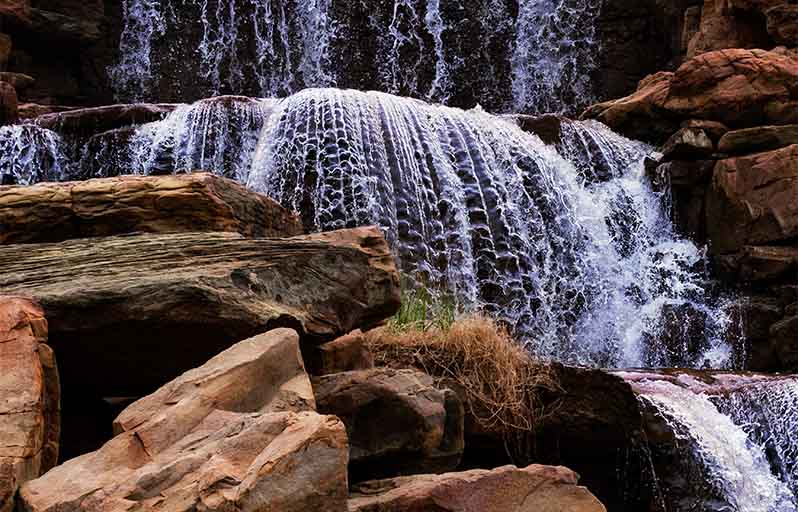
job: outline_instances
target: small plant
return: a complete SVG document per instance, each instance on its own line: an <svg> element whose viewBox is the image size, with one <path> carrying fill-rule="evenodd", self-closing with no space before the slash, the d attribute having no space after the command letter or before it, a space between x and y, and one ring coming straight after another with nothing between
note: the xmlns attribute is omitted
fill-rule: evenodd
<svg viewBox="0 0 798 512"><path fill-rule="evenodd" d="M402 302L399 312L389 320L388 326L391 330L399 332L407 330L416 330L424 332L433 329L445 330L450 328L458 315L459 309L457 302L452 294L444 291L440 291L425 285L415 284L405 277L402 281Z"/></svg>

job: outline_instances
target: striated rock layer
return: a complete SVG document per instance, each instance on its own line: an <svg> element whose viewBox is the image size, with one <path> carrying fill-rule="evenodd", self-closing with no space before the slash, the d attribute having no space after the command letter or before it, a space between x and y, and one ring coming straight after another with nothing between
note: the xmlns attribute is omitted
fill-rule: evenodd
<svg viewBox="0 0 798 512"><path fill-rule="evenodd" d="M84 182L44 183L29 187L21 186L0 187L0 244L54 242L77 238L105 236L136 232L163 233L211 231L236 232L248 237L282 237L302 234L302 227L298 217L265 196L250 191L235 182L204 173L182 175L151 177L130 176L90 180Z"/></svg>
<svg viewBox="0 0 798 512"><path fill-rule="evenodd" d="M46 312L55 344L54 348L67 372L63 376L77 387L107 393L100 396L142 396L185 369L195 366L236 341L273 327L290 326L299 330L305 344L332 339L357 327L367 328L394 314L399 306L399 277L387 244L377 228L363 228L284 239L246 239L235 233L196 233L122 236L67 241L55 244L27 244L0 246L0 293L24 294L38 299Z"/></svg>
<svg viewBox="0 0 798 512"><path fill-rule="evenodd" d="M18 486L40 475L55 465L59 448L59 379L52 351L46 344L48 334L47 323L39 306L28 300L15 297L0 296L0 512L10 512L14 507L14 499Z"/></svg>

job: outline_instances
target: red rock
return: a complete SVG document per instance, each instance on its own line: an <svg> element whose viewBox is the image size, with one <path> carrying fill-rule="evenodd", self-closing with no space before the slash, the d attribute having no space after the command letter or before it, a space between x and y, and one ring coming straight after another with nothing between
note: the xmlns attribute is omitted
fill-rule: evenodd
<svg viewBox="0 0 798 512"><path fill-rule="evenodd" d="M792 4L783 4L768 9L765 13L767 17L767 29L769 34L776 43L793 47L798 46L798 5Z"/></svg>
<svg viewBox="0 0 798 512"><path fill-rule="evenodd" d="M42 127L67 134L90 135L110 130L116 128L160 120L176 108L177 104L152 104L141 103L137 104L121 104L69 110L65 111L45 114L36 118L36 124Z"/></svg>
<svg viewBox="0 0 798 512"><path fill-rule="evenodd" d="M793 145L778 150L719 161L715 168L712 185L707 197L707 227L712 253L719 254L737 252L745 245L772 245L791 240L798 236L798 145Z"/></svg>
<svg viewBox="0 0 798 512"><path fill-rule="evenodd" d="M12 511L17 487L27 481L37 477L55 465L58 454L59 432L59 387L58 376L52 352L47 345L47 322L40 307L29 300L5 296L0 298L0 512Z"/></svg>
<svg viewBox="0 0 798 512"><path fill-rule="evenodd" d="M370 369L374 367L374 357L366 345L365 338L360 330L356 330L331 342L315 347L305 353L306 362L312 375L326 375L343 372Z"/></svg>
<svg viewBox="0 0 798 512"><path fill-rule="evenodd" d="M0 71L5 71L7 68L9 58L11 53L12 45L12 41L10 37L6 34L0 33Z"/></svg>

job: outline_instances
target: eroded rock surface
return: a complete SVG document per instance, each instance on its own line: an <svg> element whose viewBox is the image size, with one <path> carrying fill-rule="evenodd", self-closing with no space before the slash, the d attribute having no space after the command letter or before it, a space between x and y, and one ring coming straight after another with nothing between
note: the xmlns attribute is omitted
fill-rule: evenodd
<svg viewBox="0 0 798 512"><path fill-rule="evenodd" d="M72 389L102 390L104 396L142 396L189 368L196 366L237 341L273 327L291 326L299 330L304 343L324 342L358 328L368 328L393 315L399 306L399 277L386 241L378 228L362 228L283 239L247 239L236 233L191 233L123 236L73 240L51 244L23 244L0 246L0 293L26 294L39 300L47 315L55 349Z"/></svg>
<svg viewBox="0 0 798 512"><path fill-rule="evenodd" d="M491 470L477 470L439 475L419 475L365 483L355 487L349 503L349 512L420 512L424 511L457 512L605 512L605 507L585 488L577 485L578 475L565 468L534 465L523 469L512 466L506 466Z"/></svg>
<svg viewBox="0 0 798 512"><path fill-rule="evenodd" d="M346 467L348 454L345 428L337 418L314 413L312 389L302 363L297 334L289 329L277 329L237 344L196 369L190 371L125 410L114 422L118 435L95 452L68 461L21 488L20 497L26 510L33 512L80 512L141 509L157 511L218 510L293 512L315 510L346 511L347 485Z"/></svg>

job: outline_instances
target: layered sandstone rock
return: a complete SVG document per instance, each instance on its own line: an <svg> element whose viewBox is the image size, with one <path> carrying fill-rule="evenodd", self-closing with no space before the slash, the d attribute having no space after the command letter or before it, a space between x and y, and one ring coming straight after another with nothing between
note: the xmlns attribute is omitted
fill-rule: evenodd
<svg viewBox="0 0 798 512"><path fill-rule="evenodd" d="M534 465L523 469L512 466L506 466L491 470L477 470L439 475L419 475L365 483L355 487L349 503L349 512L419 512L424 511L457 512L602 512L607 509L585 488L577 485L578 475L565 468Z"/></svg>
<svg viewBox="0 0 798 512"><path fill-rule="evenodd" d="M118 435L97 451L66 462L21 488L20 497L26 510L38 512L87 512L139 508L156 511L219 510L298 512L312 510L345 512L347 495L347 444L344 426L338 419L311 411L313 400L310 383L303 367L296 333L288 329L278 329L239 343L124 410L115 423Z"/></svg>
<svg viewBox="0 0 798 512"><path fill-rule="evenodd" d="M0 244L62 241L67 239L115 235L135 232L166 233L196 231L224 231L237 232L249 237L284 237L302 234L302 227L297 216L266 197L248 190L235 182L204 173L156 177L127 176L78 182L44 183L28 187L0 187Z"/></svg>
<svg viewBox="0 0 798 512"><path fill-rule="evenodd" d="M350 447L350 472L354 481L406 474L450 471L458 467L463 448L463 433L464 411L462 402L451 389L436 390L432 377L418 371L379 368L330 375L313 379L319 412L338 416L346 424Z"/></svg>
<svg viewBox="0 0 798 512"><path fill-rule="evenodd" d="M37 125L68 135L86 136L122 127L147 123L162 119L176 108L177 104L159 104L137 103L135 104L119 104L65 111L45 114L37 117L35 121Z"/></svg>
<svg viewBox="0 0 798 512"><path fill-rule="evenodd" d="M54 244L24 244L0 246L0 293L26 294L39 300L47 315L56 352L63 363L64 376L74 387L102 391L104 396L139 396L241 339L273 327L290 326L299 330L306 344L327 341L358 328L369 328L395 313L399 306L399 279L393 258L379 228L363 228L283 239L246 239L235 233L195 233L121 236L67 241Z"/></svg>
<svg viewBox="0 0 798 512"><path fill-rule="evenodd" d="M52 351L47 345L47 323L39 306L25 299L4 296L0 298L0 512L11 512L14 508L14 499L18 486L40 475L55 465L58 456L59 442L59 379Z"/></svg>

